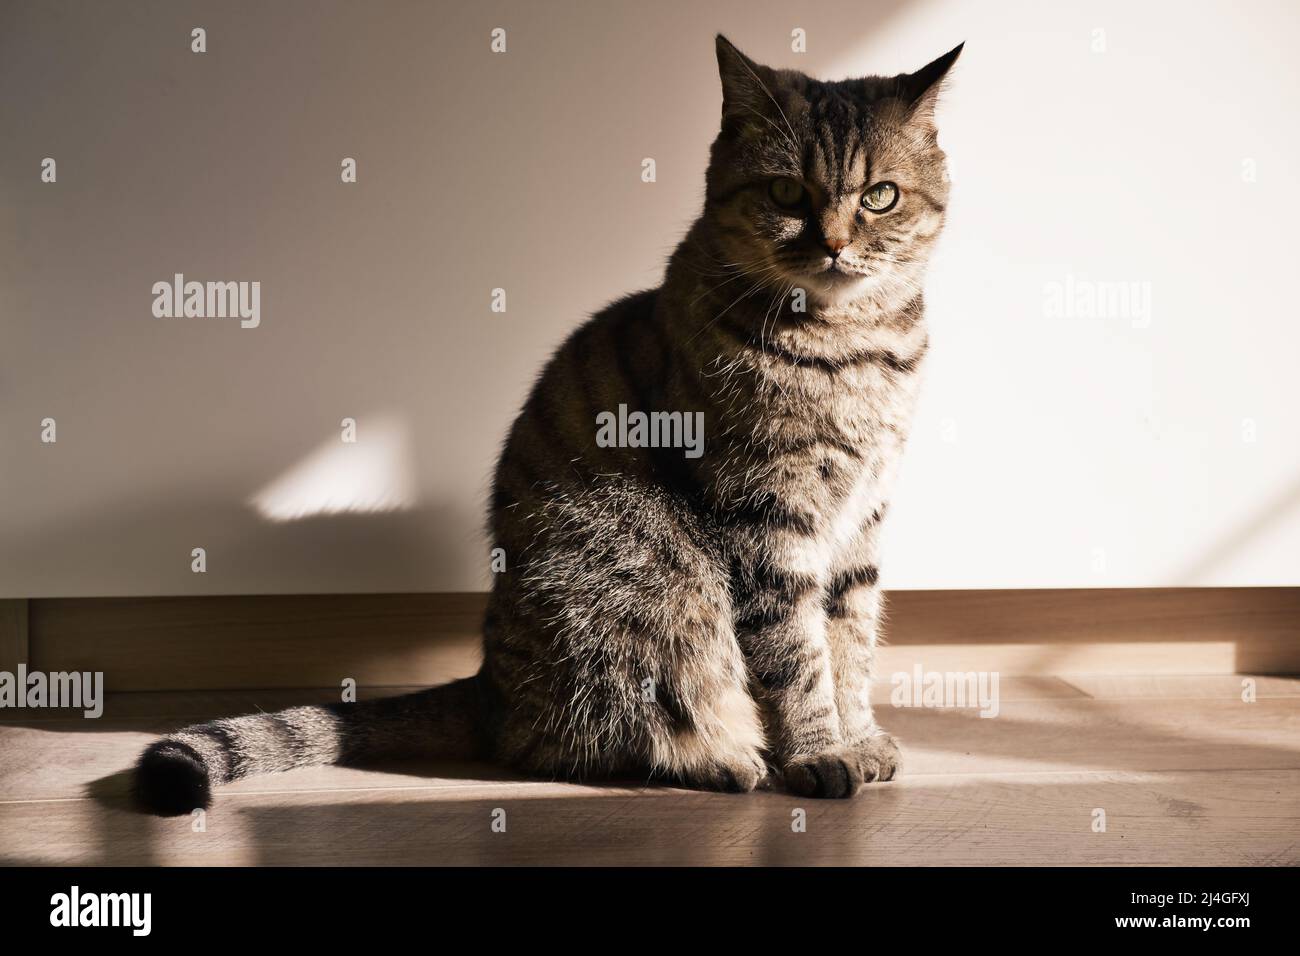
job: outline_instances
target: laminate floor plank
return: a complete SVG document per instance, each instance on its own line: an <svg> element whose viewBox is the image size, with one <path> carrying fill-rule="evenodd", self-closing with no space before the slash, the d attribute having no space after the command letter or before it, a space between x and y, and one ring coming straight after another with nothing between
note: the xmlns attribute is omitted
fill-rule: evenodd
<svg viewBox="0 0 1300 956"><path fill-rule="evenodd" d="M0 861L15 864L362 864L366 863L891 864L1298 864L1300 856L1300 680L1259 677L1253 702L1241 699L1242 678L1152 676L1007 679L1000 683L996 716L981 718L979 708L892 707L889 686L876 689L880 721L903 740L906 770L897 782L869 786L853 801L802 800L774 790L738 795L698 793L625 781L598 787L527 780L485 765L399 765L370 769L323 767L249 779L221 789L203 820L149 818L130 809L127 768L153 737L193 720L337 698L335 690L120 694L98 721L39 711L5 711L0 727ZM489 825L495 810L505 811L506 833L494 833ZM796 811L802 811L807 829L795 833ZM1099 812L1105 815L1105 832L1094 831Z"/></svg>

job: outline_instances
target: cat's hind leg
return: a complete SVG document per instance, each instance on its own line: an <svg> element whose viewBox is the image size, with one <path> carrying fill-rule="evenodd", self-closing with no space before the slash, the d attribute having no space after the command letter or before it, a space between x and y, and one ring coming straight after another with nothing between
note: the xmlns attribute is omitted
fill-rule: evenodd
<svg viewBox="0 0 1300 956"><path fill-rule="evenodd" d="M661 781L696 789L745 792L760 786L768 775L761 715L747 688L743 662L729 627L709 628L681 617L675 634L645 621L607 620L599 627L566 626L562 635L553 629L553 611L520 618L512 614L506 626L495 620L497 647L510 647L506 654L489 649L487 670L498 682L515 667L517 679L499 692L506 703L496 736L496 758L532 776L576 780L623 778ZM518 644L539 638L555 655L518 666ZM659 600L675 610L692 597L678 589ZM528 638L507 637L511 628L523 626Z"/></svg>
<svg viewBox="0 0 1300 956"><path fill-rule="evenodd" d="M685 725L678 724L670 733L652 741L651 761L661 778L694 789L747 792L763 784L768 778L768 767L764 756L766 745L758 709L745 684L744 665L736 648L736 660L720 659L693 665L711 669L706 682L709 687L693 697ZM728 635L727 643L734 648L735 640Z"/></svg>
<svg viewBox="0 0 1300 956"><path fill-rule="evenodd" d="M683 503L651 484L624 477L606 479L556 497L530 512L529 545L510 573L498 576L487 630L485 667L505 704L497 749L502 760L532 774L571 779L626 775L674 781L693 787L740 791L754 789L766 775L761 717L747 687L745 662L735 638L728 576L707 532Z"/></svg>

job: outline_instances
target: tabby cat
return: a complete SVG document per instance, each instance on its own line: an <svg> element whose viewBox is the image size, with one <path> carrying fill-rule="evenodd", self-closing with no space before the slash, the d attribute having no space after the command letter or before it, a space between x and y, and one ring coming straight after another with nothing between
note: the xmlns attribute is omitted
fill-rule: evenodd
<svg viewBox="0 0 1300 956"><path fill-rule="evenodd" d="M899 749L874 720L867 689L882 611L876 542L907 432L927 342L920 283L943 221L949 186L934 123L935 97L961 46L912 74L828 82L756 64L720 35L716 43L723 93L721 129L712 147L703 212L670 259L662 286L621 299L577 329L550 360L510 432L496 469L489 536L507 554L507 570L496 575L484 625L484 660L478 675L412 695L226 719L183 729L150 745L137 764L137 793L155 813L186 813L209 802L211 784L311 764L353 764L397 757L487 758L532 775L564 778L639 777L713 790L748 791L772 778L800 796L849 797L865 781L890 780L900 767ZM672 446L681 422L704 413L703 453Z"/></svg>

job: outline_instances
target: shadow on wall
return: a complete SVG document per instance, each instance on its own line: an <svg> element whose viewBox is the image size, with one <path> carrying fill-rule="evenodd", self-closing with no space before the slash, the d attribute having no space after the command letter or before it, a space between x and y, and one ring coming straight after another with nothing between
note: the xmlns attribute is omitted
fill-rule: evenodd
<svg viewBox="0 0 1300 956"><path fill-rule="evenodd" d="M394 581L398 590L433 590L430 583L464 574L464 556L477 531L465 522L465 503L430 504L417 499L418 478L411 430L401 418L383 415L366 418L356 441L348 441L347 427L326 439L240 503L202 488L151 488L148 493L121 494L115 500L90 502L80 511L10 536L5 545L21 556L27 573L49 580L59 579L73 555L78 568L92 567L101 587L93 591L70 584L57 594L31 594L26 597L86 596L123 591L140 595L166 593L170 588L132 589L142 555L148 555L159 581L174 581L176 567L195 566L194 548L203 548L204 572L194 574L190 594L307 593L354 590L357 555L365 555L367 580ZM134 567L123 567L122 548L134 555Z"/></svg>
<svg viewBox="0 0 1300 956"><path fill-rule="evenodd" d="M901 0L797 6L775 0L670 1L646 11L617 4L414 5L380 18L354 5L289 2L264 8L225 6L205 12L212 47L204 57L189 53L190 15L167 4L90 7L71 20L38 4L17 10L3 37L0 76L14 92L0 111L33 149L60 150L76 172L50 186L0 161L23 241L0 260L0 279L16 301L0 426L24 450L5 465L6 498L24 503L0 513L0 588L13 597L375 590L464 590L477 585L485 480L508 419L551 347L588 312L654 277L698 208L704 163L721 107L711 36L720 29L761 61L823 73L835 70L906 8ZM364 463L325 453L266 487L282 448L319 429L323 409L396 408L418 468L393 485L388 452ZM254 276L265 286L267 315L253 332L149 315L149 283L178 271L202 278ZM140 159L162 116L189 123L159 157ZM509 56L486 59L490 32L500 21L509 25ZM485 319L488 289L508 284L511 312ZM31 445L37 422L58 415L58 446ZM659 159L659 180L652 191L639 180L640 161L648 152ZM208 577L189 575L187 554L197 545L208 548ZM343 189L338 156L359 156L360 180ZM634 225L610 241L610 210ZM925 61L909 55L879 64L902 71ZM251 492L268 523L238 510ZM791 51L794 29L807 30L808 54ZM342 477L351 485L344 501L331 484ZM931 56L953 44L936 36Z"/></svg>

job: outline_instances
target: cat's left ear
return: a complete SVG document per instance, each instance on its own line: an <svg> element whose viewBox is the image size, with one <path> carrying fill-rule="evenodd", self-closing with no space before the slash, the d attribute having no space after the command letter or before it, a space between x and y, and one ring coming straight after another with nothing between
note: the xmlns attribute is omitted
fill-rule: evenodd
<svg viewBox="0 0 1300 956"><path fill-rule="evenodd" d="M934 109L945 79L951 68L958 58L964 46L964 42L913 73L904 75L899 78L899 94L909 105L912 118L929 124L933 123Z"/></svg>

